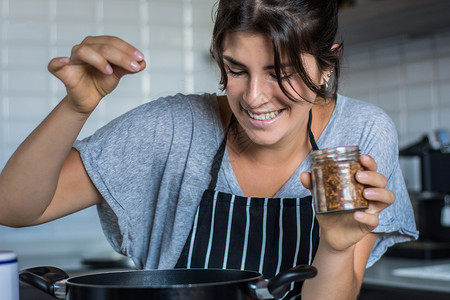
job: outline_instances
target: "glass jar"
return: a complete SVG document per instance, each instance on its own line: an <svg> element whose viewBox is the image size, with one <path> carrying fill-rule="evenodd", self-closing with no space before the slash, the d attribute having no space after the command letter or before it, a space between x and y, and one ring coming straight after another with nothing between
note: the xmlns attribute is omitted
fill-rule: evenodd
<svg viewBox="0 0 450 300"><path fill-rule="evenodd" d="M363 169L359 161L360 152L358 146L347 146L343 147L330 148L312 151L312 164L311 171L313 183L313 191L315 210L317 214L337 212L346 212L365 209L368 207L368 202L363 196L363 192L364 186L356 181L355 175L358 171Z"/></svg>

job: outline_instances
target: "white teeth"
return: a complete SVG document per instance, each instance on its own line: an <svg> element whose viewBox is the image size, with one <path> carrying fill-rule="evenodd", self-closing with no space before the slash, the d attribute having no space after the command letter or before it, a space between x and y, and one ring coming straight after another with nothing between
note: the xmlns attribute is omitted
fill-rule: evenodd
<svg viewBox="0 0 450 300"><path fill-rule="evenodd" d="M269 120L274 118L281 112L279 111L274 111L269 113L261 114L254 114L248 111L249 116L254 119L259 120Z"/></svg>

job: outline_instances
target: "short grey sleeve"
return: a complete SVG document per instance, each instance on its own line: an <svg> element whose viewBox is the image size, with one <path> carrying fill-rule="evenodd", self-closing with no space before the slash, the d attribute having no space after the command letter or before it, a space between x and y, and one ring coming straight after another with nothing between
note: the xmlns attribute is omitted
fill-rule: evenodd
<svg viewBox="0 0 450 300"><path fill-rule="evenodd" d="M382 211L379 216L379 224L373 232L379 233L377 239L368 261L367 268L372 265L386 252L387 248L396 243L410 241L418 238L412 207L399 163L398 156L398 138L396 128L392 120L386 113L376 106L352 99L343 97L340 99L343 103L340 113L341 124L347 124L340 127L342 131L340 135L349 143L360 146L361 154L367 154L373 157L377 165L377 171L385 176L388 180L388 184L386 188L394 192L395 196L394 203Z"/></svg>
<svg viewBox="0 0 450 300"><path fill-rule="evenodd" d="M85 167L91 179L105 200L103 204L97 205L103 229L108 240L115 250L132 258L138 266L142 264L142 257L147 247L148 242L144 235L138 237L132 231L138 228L147 233L153 226L149 222L154 219L156 211L155 192L159 189L155 185L155 179L162 177L161 168L168 160L169 149L172 145L173 131L172 117L165 100L159 100L141 106L119 117L100 129L93 135L75 144L75 148L79 151Z"/></svg>
<svg viewBox="0 0 450 300"><path fill-rule="evenodd" d="M379 216L379 224L373 232L378 233L377 239L367 264L367 268L372 265L385 253L388 248L396 243L406 242L418 238L412 207L398 159L398 142L396 129L394 123L384 112L380 112L374 119L372 124L369 128L372 136L371 140L367 140L363 145L363 152L372 156L375 160L378 167L377 171L384 175L388 181L386 189L393 191L395 195L395 199L394 203L382 211Z"/></svg>

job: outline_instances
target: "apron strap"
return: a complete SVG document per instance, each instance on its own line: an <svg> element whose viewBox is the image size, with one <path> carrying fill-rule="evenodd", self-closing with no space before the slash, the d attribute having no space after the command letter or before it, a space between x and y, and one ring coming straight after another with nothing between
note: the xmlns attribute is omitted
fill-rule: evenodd
<svg viewBox="0 0 450 300"><path fill-rule="evenodd" d="M312 117L312 109L310 109L309 114L308 124L307 124L310 141L313 151L318 150L319 150L318 146L317 145L313 134L311 129Z"/></svg>
<svg viewBox="0 0 450 300"><path fill-rule="evenodd" d="M218 178L218 175L224 154L226 146L228 133L232 125L236 120L236 118L234 114L232 114L232 115L223 139L213 159L213 160L210 171L211 178L208 189L211 190L215 190Z"/></svg>

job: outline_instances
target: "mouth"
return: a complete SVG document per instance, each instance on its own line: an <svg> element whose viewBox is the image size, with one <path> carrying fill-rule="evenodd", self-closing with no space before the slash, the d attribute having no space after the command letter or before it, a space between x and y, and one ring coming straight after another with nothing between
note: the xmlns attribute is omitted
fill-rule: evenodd
<svg viewBox="0 0 450 300"><path fill-rule="evenodd" d="M275 118L279 115L282 110L278 110L264 113L253 113L247 110L246 111L250 117L251 118L255 120L262 121L271 120Z"/></svg>

